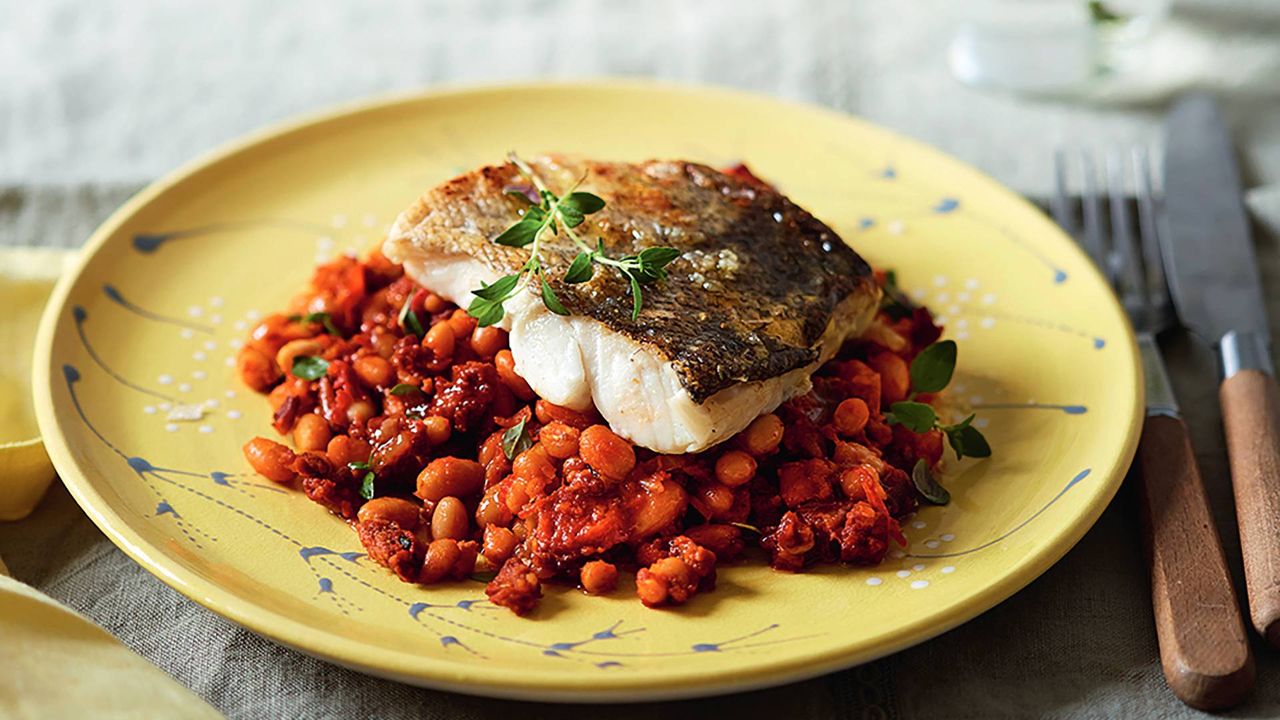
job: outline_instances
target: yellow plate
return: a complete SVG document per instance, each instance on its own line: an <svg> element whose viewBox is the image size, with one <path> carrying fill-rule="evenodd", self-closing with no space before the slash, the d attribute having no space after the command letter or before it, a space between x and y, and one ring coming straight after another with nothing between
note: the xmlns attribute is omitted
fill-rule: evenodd
<svg viewBox="0 0 1280 720"><path fill-rule="evenodd" d="M1140 416L1140 373L1134 342L1121 310L1087 260L1039 211L985 176L925 146L837 113L729 91L611 82L461 90L364 105L264 132L198 161L138 195L96 231L78 269L59 285L41 325L34 378L40 426L62 479L91 518L127 553L174 588L218 613L292 647L372 674L459 692L547 700L638 700L703 695L781 683L852 666L934 636L994 606L1039 575L1082 536L1112 497L1134 452ZM605 159L688 158L719 166L741 160L833 227L876 266L896 268L902 287L937 310L961 350L952 396L957 413L974 409L995 453L989 461L952 463L944 477L955 499L948 507L926 507L906 525L910 546L875 568L825 568L799 576L772 572L758 560L722 569L717 590L675 610L643 608L627 586L605 599L553 587L533 617L522 619L486 603L479 582L425 588L405 585L366 559L351 529L297 492L284 492L250 473L239 447L251 435L271 435L266 401L238 384L230 364L245 329L305 285L315 261L377 241L400 210L433 183L501 157L509 150L571 152Z"/></svg>

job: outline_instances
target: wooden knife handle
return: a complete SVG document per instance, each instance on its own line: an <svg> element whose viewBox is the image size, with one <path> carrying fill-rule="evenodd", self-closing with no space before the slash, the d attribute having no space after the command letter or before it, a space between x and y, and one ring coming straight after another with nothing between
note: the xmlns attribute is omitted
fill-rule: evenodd
<svg viewBox="0 0 1280 720"><path fill-rule="evenodd" d="M1139 453L1143 524L1151 571L1153 606L1163 671L1170 689L1184 703L1203 710L1227 709L1239 703L1251 691L1255 676L1255 667L1235 593L1185 424L1179 417L1148 416L1144 424Z"/></svg>
<svg viewBox="0 0 1280 720"><path fill-rule="evenodd" d="M1223 382L1220 388L1220 401L1230 462L1250 613L1254 627L1274 646L1280 647L1280 399L1275 378L1259 370L1245 369L1237 372Z"/></svg>

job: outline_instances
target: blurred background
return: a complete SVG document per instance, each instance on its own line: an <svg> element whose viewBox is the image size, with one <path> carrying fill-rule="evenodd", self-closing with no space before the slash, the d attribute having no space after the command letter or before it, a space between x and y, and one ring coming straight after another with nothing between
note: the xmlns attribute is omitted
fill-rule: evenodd
<svg viewBox="0 0 1280 720"><path fill-rule="evenodd" d="M441 85L543 78L642 76L689 83L721 84L832 106L939 146L1027 192L1041 190L1048 179L1049 148L1100 136L1119 144L1153 138L1158 108L1173 93L1190 86L1213 86L1231 95L1228 111L1250 146L1270 147L1249 158L1248 172L1261 182L1280 177L1280 141L1280 114L1260 110L1280 89L1280 9L1266 0L1118 0L1103 6L1078 0L809 0L729 0L624 2L615 0L390 0L386 2L265 3L253 0L172 3L161 0L42 0L33 4L4 0L0 4L0 184L146 182L204 151L266 123L374 95Z"/></svg>

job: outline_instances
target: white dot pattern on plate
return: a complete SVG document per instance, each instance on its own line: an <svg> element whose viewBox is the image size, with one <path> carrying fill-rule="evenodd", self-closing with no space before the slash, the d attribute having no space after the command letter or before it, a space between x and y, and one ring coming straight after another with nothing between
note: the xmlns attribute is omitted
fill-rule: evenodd
<svg viewBox="0 0 1280 720"><path fill-rule="evenodd" d="M878 577L870 577L865 581L867 585L872 586L878 586L882 584L883 580Z"/></svg>

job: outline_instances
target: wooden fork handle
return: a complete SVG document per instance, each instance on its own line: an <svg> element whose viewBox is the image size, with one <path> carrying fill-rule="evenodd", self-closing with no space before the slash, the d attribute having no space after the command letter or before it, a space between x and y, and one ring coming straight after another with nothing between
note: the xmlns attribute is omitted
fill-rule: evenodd
<svg viewBox="0 0 1280 720"><path fill-rule="evenodd" d="M1184 703L1203 710L1225 709L1238 704L1249 692L1254 684L1255 668L1237 600L1185 424L1180 418L1152 415L1145 420L1139 451L1143 524L1151 569L1153 606L1163 671L1170 689Z"/></svg>
<svg viewBox="0 0 1280 720"><path fill-rule="evenodd" d="M1234 373L1220 384L1220 401L1230 463L1251 619L1255 628L1271 645L1280 647L1280 397L1274 377L1257 369L1244 369Z"/></svg>

